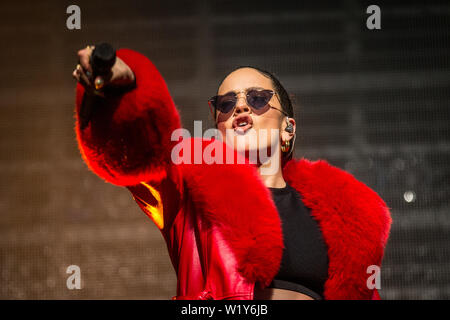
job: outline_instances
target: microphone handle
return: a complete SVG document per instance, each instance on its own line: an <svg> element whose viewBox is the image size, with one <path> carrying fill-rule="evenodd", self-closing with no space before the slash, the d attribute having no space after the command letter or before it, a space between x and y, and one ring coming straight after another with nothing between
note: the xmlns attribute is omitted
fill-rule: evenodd
<svg viewBox="0 0 450 320"><path fill-rule="evenodd" d="M106 43L101 43L95 46L95 47L90 58L90 62L92 67L93 73L93 78L100 76L105 76L110 73L112 68L116 61L116 51L111 44L104 42Z"/></svg>
<svg viewBox="0 0 450 320"><path fill-rule="evenodd" d="M113 46L108 43L101 43L96 45L91 55L90 60L91 68L92 66L93 75L92 79L94 79L98 76L106 76L110 73L112 68L116 61L116 51ZM91 119L93 114L93 110L96 105L104 103L104 99L100 96L96 95L90 96L84 95L79 115L80 119L80 129L82 130L87 127Z"/></svg>

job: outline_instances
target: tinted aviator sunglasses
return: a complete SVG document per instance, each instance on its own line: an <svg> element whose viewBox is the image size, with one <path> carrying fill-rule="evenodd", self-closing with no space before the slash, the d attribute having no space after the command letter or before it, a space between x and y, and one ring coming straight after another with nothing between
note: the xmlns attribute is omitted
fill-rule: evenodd
<svg viewBox="0 0 450 320"><path fill-rule="evenodd" d="M250 88L245 90L234 92L233 91L229 92L224 95L218 95L214 96L208 100L211 112L216 120L217 111L226 114L234 110L238 100L238 94L244 91L246 98L246 102L253 110L257 112L263 110L267 106L273 95L276 95L279 100L278 95L272 90L266 89L262 89ZM282 110L276 108L269 105L269 107L266 111L270 108L278 110L287 116L289 115Z"/></svg>

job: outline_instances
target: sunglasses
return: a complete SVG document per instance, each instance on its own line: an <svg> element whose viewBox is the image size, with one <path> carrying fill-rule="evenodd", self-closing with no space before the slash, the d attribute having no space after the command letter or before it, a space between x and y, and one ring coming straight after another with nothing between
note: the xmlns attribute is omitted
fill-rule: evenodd
<svg viewBox="0 0 450 320"><path fill-rule="evenodd" d="M278 96L273 90L249 88L238 92L229 92L224 95L218 95L214 96L208 100L211 112L214 116L214 119L216 119L217 111L226 114L234 110L238 100L238 93L244 92L246 97L246 101L249 106L256 112L260 111L267 106L274 94L278 97ZM278 110L284 114L288 116L288 114L282 110L273 107L269 105L269 107Z"/></svg>

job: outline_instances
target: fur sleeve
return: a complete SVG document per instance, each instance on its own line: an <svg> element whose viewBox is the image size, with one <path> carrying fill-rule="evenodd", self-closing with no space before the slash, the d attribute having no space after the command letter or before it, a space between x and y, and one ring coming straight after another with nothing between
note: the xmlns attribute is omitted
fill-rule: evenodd
<svg viewBox="0 0 450 320"><path fill-rule="evenodd" d="M131 68L135 75L137 86L125 92L106 91L106 98L98 99L93 107L89 123L82 128L80 115L84 94L84 88L78 83L76 90L75 128L78 145L81 155L90 170L106 181L115 185L124 186L136 185L143 181L159 181L166 176L167 166L171 165L171 150L174 143L170 138L173 131L180 127L180 119L173 101L163 78L151 61L144 56L134 51L127 49L117 50L117 55Z"/></svg>

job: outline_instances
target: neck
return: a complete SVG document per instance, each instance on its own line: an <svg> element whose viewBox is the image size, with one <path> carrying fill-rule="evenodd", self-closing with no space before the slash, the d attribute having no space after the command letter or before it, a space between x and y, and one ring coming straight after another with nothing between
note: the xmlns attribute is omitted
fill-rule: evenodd
<svg viewBox="0 0 450 320"><path fill-rule="evenodd" d="M268 163L267 162L258 166L258 171L263 182L266 187L271 188L283 188L287 185L282 174L281 159L280 160L280 166L279 164L277 171L272 174L261 174L261 170L268 167Z"/></svg>

